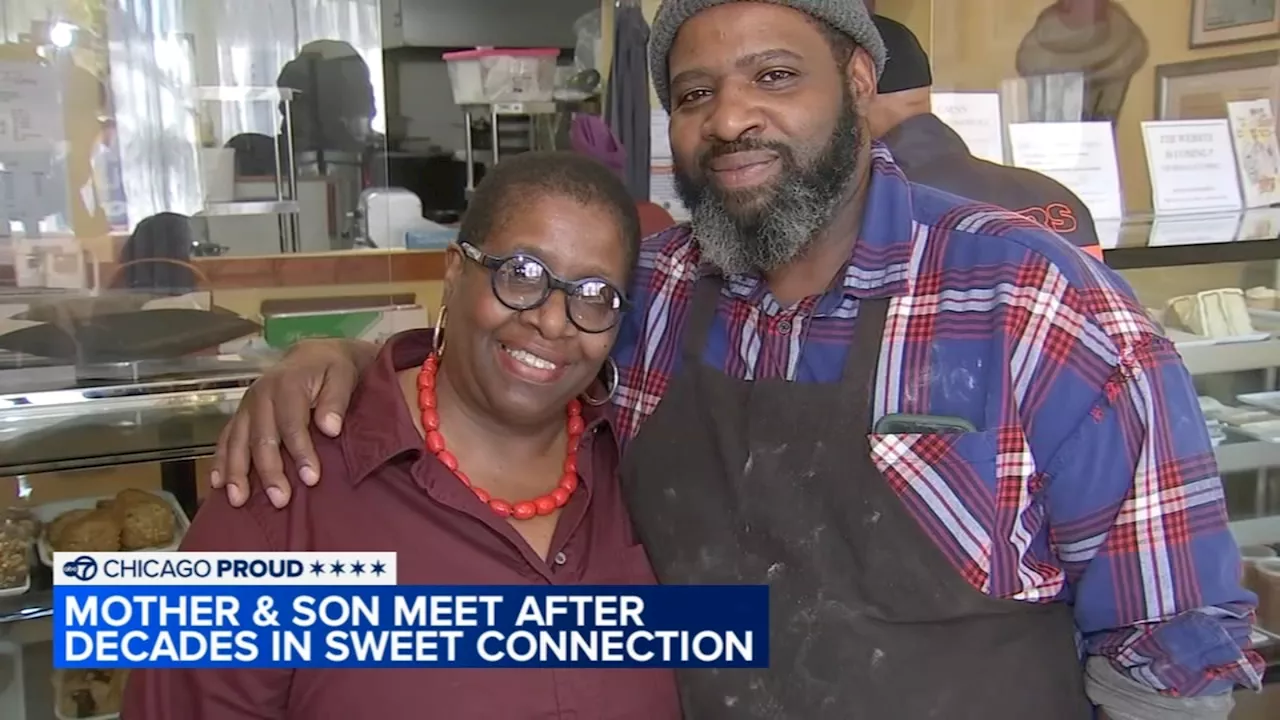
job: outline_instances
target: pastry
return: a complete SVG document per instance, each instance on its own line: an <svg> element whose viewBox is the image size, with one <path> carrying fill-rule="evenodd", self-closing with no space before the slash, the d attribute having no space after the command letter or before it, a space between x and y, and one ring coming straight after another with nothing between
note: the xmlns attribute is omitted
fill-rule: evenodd
<svg viewBox="0 0 1280 720"><path fill-rule="evenodd" d="M58 515L53 521L48 524L46 535L51 546L57 546L61 535L64 529L73 522L89 514L94 511L88 509L76 509Z"/></svg>
<svg viewBox="0 0 1280 720"><path fill-rule="evenodd" d="M167 503L153 494L144 491L128 489L119 493L110 507L121 530L120 543L124 550L135 550L167 545L174 540L176 521L173 510Z"/></svg>
<svg viewBox="0 0 1280 720"><path fill-rule="evenodd" d="M1246 303L1250 309L1265 310L1276 310L1280 305L1280 294L1275 289L1260 286L1248 289L1245 293Z"/></svg>
<svg viewBox="0 0 1280 720"><path fill-rule="evenodd" d="M1249 314L1244 292L1236 288L1222 288L1174 298L1166 305L1165 319L1167 324L1197 335L1214 338L1242 337L1255 333Z"/></svg>
<svg viewBox="0 0 1280 720"><path fill-rule="evenodd" d="M1192 328L1196 321L1197 311L1197 300L1195 296L1186 295L1173 298L1167 303L1164 321L1166 325L1191 332L1195 332Z"/></svg>
<svg viewBox="0 0 1280 720"><path fill-rule="evenodd" d="M1216 338L1247 336L1254 333L1243 291L1236 288L1227 288L1198 293L1198 320L1201 330L1196 333Z"/></svg>
<svg viewBox="0 0 1280 720"><path fill-rule="evenodd" d="M10 525L0 525L0 589L9 589L22 587L27 583L30 569L30 540L25 537L18 527Z"/></svg>
<svg viewBox="0 0 1280 720"><path fill-rule="evenodd" d="M63 670L57 699L59 715L66 718L86 718L107 715L113 715L119 712L124 688L128 675L128 670Z"/></svg>
<svg viewBox="0 0 1280 720"><path fill-rule="evenodd" d="M115 516L110 510L73 510L56 519L51 527L50 544L56 552L100 552L117 551L121 549L121 528ZM74 513L74 517L61 524L57 524L66 516Z"/></svg>

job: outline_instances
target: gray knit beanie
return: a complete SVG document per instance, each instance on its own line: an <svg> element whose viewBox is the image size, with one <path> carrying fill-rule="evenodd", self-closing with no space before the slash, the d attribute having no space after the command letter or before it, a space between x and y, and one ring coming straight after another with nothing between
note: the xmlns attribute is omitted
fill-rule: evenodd
<svg viewBox="0 0 1280 720"><path fill-rule="evenodd" d="M875 60L877 75L883 72L886 59L886 48L863 0L751 0L790 7L827 23L835 29L848 35ZM663 0L656 14L651 30L649 51L652 81L663 108L671 112L668 64L668 56L680 27L690 18L702 11L712 7L742 0Z"/></svg>

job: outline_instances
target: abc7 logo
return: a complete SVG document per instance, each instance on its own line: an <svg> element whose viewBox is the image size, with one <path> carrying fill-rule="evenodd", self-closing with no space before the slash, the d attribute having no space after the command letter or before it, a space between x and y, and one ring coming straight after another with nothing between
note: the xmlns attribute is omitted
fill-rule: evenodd
<svg viewBox="0 0 1280 720"><path fill-rule="evenodd" d="M98 566L96 562L93 558L86 556L82 556L72 561L64 564L63 569L64 576L84 582L92 580L96 575L98 571Z"/></svg>

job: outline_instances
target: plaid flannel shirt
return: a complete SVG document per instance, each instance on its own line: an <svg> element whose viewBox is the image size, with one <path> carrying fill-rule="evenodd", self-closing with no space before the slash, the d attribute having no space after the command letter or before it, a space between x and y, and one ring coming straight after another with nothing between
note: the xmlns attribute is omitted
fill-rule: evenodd
<svg viewBox="0 0 1280 720"><path fill-rule="evenodd" d="M1193 384L1177 352L1117 274L1027 218L908 182L883 146L877 143L861 233L841 279L831 291L782 308L757 276L728 277L702 361L739 379L783 378L794 382L837 381L863 298L892 297L878 371L873 412L958 416L973 422L978 432L949 435L873 435L872 458L911 513L968 582L987 594L1027 602L1071 602L1084 653L1103 656L1129 677L1169 696L1219 694L1236 686L1259 687L1263 666L1247 639L1257 597L1240 587L1240 554L1227 526L1223 490ZM617 428L624 447L640 430L679 369L681 337L698 277L713 271L701 263L687 226L679 226L644 241L631 296L637 307L623 321L614 355L620 370Z"/></svg>

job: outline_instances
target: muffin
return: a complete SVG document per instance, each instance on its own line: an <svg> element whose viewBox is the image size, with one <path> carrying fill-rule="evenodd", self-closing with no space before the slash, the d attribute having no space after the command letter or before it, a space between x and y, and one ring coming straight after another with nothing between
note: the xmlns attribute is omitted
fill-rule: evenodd
<svg viewBox="0 0 1280 720"><path fill-rule="evenodd" d="M50 528L49 541L55 552L105 552L121 550L121 527L113 513L105 510L73 510L55 519Z"/></svg>
<svg viewBox="0 0 1280 720"><path fill-rule="evenodd" d="M68 718L85 718L116 714L120 709L124 687L128 674L128 670L62 670L58 701L58 715Z"/></svg>
<svg viewBox="0 0 1280 720"><path fill-rule="evenodd" d="M127 489L117 495L108 512L112 512L121 530L120 541L121 547L126 550L136 550L167 545L174 540L176 528L176 519L172 508L165 501L150 493L139 490Z"/></svg>

